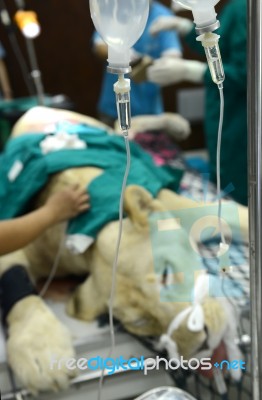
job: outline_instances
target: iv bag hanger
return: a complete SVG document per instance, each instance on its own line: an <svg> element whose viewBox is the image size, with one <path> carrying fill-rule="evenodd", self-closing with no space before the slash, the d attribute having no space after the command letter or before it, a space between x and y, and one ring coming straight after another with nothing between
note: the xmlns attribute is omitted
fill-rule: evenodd
<svg viewBox="0 0 262 400"><path fill-rule="evenodd" d="M37 17L36 13L32 11L25 11L25 5L24 0L15 0L18 10L14 17L16 23L24 37L26 45L29 61L31 72L31 76L33 80L35 87L38 103L40 105L44 105L44 90L42 81L41 72L39 68L34 45L33 40L35 38L40 34L40 26Z"/></svg>

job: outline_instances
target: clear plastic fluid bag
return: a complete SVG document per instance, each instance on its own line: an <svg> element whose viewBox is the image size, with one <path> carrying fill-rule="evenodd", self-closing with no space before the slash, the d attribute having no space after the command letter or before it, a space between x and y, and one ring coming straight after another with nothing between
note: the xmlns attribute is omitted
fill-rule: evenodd
<svg viewBox="0 0 262 400"><path fill-rule="evenodd" d="M102 37L109 47L109 57L108 62L112 65L129 64L129 50L136 42L143 33L147 21L149 10L149 0L90 0L90 6L91 16L96 29Z"/></svg>
<svg viewBox="0 0 262 400"><path fill-rule="evenodd" d="M205 26L211 24L212 24L216 21L216 17L215 6L219 1L220 0L175 0L175 2L183 6L184 8L192 10L192 11L194 18L194 22L195 22L197 26Z"/></svg>

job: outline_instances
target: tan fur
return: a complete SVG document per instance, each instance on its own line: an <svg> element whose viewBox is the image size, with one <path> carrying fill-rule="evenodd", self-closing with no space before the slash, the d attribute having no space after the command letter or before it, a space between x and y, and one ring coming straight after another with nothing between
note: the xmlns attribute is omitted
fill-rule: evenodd
<svg viewBox="0 0 262 400"><path fill-rule="evenodd" d="M129 186L125 194L125 209L128 215L123 222L123 232L117 271L117 282L114 303L114 316L119 319L127 330L138 335L160 335L165 333L172 319L189 304L183 303L161 302L159 292L159 279L154 270L152 250L148 222L151 212L187 208L195 208L206 205L193 202L165 189L160 192L156 200L145 190L137 186ZM63 386L68 379L67 371L62 372L60 377L54 376L46 369L47 351L65 355L67 346L69 355L73 352L67 333L63 333L60 324L45 306L41 299L33 297L18 302L9 315L10 338L8 344L8 351L10 364L20 378L22 384L35 390L54 387L55 382L59 381L59 386ZM64 276L70 273L78 275L90 274L86 281L79 286L67 304L67 311L71 316L88 321L94 320L100 314L107 311L112 279L112 270L119 225L117 220L105 225L99 234L96 241L83 255L74 256L67 250L63 251L60 259L57 276ZM214 337L214 343L221 340L227 323L227 318L222 306L217 300L207 298L204 303L205 329L199 332L189 332L185 320L173 336L178 345L179 352L186 357L193 356L207 340L208 335ZM59 246L64 227L60 225L50 229L23 251L23 256L18 253L10 256L10 266L15 259L20 262L26 256L24 263L36 278L48 276ZM76 183L84 187L103 171L95 168L86 167L65 171L53 177L38 198L38 205L44 202L49 195L62 187ZM182 250L183 258L169 260L175 271L185 271L193 250L188 244L188 232L181 231L180 245ZM246 236L248 232L247 210L240 206L241 225ZM47 379L41 380L40 369L26 360L32 360L32 354L43 362L42 367ZM8 259L0 261L0 273L8 268ZM21 126L25 129L25 118L22 124L16 126L15 135L21 133ZM22 362L24 373L18 372ZM160 255L164 254L164 249L160 249ZM29 344L27 349L24 345L24 341ZM57 338L62 335L61 344Z"/></svg>
<svg viewBox="0 0 262 400"><path fill-rule="evenodd" d="M57 368L50 369L50 362L52 355L58 360L63 357L68 358L74 357L74 353L69 332L57 319L39 297L35 296L29 296L16 304L12 309L8 316L8 320L9 332L7 344L7 354L9 363L21 383L35 394L40 390L51 390L65 389L69 383L69 379L75 376L75 371L66 369L64 365L60 370Z"/></svg>

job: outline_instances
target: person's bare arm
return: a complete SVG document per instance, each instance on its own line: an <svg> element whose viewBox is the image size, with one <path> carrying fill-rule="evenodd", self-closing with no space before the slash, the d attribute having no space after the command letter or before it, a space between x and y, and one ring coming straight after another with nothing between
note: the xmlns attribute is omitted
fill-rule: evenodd
<svg viewBox="0 0 262 400"><path fill-rule="evenodd" d="M0 58L0 83L3 96L5 100L9 100L12 99L12 91L11 87L8 73L6 67L5 63L2 58L1 60Z"/></svg>
<svg viewBox="0 0 262 400"><path fill-rule="evenodd" d="M64 190L54 194L47 201L44 206L24 216L13 219L13 220L0 221L0 256L14 251L24 247L39 236L48 228L55 224L74 217L89 208L89 197L85 190L75 187L75 188Z"/></svg>

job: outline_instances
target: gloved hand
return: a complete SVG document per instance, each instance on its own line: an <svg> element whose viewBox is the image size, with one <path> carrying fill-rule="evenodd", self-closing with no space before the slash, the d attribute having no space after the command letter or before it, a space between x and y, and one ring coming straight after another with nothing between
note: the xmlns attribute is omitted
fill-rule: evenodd
<svg viewBox="0 0 262 400"><path fill-rule="evenodd" d="M182 36L184 36L190 32L192 30L193 26L193 22L189 19L176 16L162 16L157 19L151 24L150 29L150 33L151 35L155 35L162 31L175 30Z"/></svg>
<svg viewBox="0 0 262 400"><path fill-rule="evenodd" d="M148 81L164 86L182 82L183 81L187 81L195 83L201 83L203 80L203 76L205 71L207 67L207 64L203 62L170 57L162 57L162 58L155 60L152 66L149 66L147 70L147 77Z"/></svg>
<svg viewBox="0 0 262 400"><path fill-rule="evenodd" d="M176 13L178 13L182 11L185 11L185 9L182 5L178 4L175 0L171 0L171 4L170 5L172 10Z"/></svg>
<svg viewBox="0 0 262 400"><path fill-rule="evenodd" d="M131 63L132 69L129 75L132 81L136 83L141 83L145 81L147 81L147 77L146 73L148 66L152 65L153 61L153 59L149 56L145 55L135 63Z"/></svg>
<svg viewBox="0 0 262 400"><path fill-rule="evenodd" d="M170 136L178 141L186 140L191 133L191 128L190 124L187 119L186 119L180 115L175 113L164 113L165 129L166 131Z"/></svg>
<svg viewBox="0 0 262 400"><path fill-rule="evenodd" d="M145 132L147 131L162 130L166 132L173 138L179 141L184 140L190 135L191 131L190 125L188 121L184 118L178 114L172 113L163 113L159 115L144 115L132 117L131 123L131 127L129 131L129 139L134 139L137 133ZM122 134L119 128L118 120L115 124L115 132L118 134Z"/></svg>

